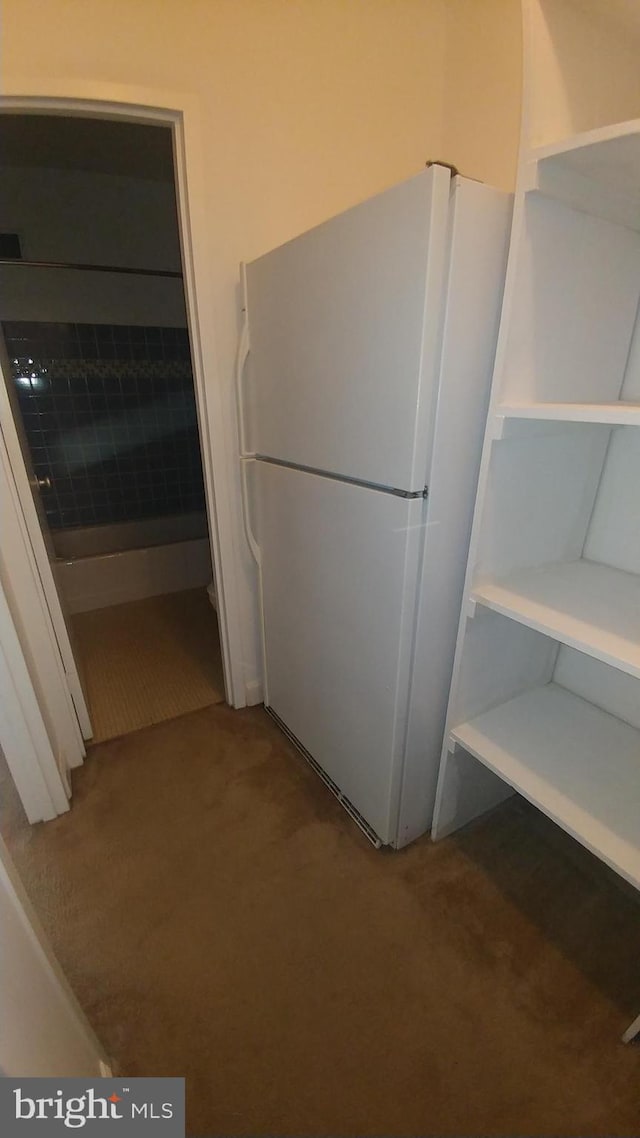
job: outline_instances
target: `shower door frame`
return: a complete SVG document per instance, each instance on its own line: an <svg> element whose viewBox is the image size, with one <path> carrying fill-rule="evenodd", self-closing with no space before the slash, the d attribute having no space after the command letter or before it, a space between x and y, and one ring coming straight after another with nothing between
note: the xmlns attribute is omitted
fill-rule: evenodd
<svg viewBox="0 0 640 1138"><path fill-rule="evenodd" d="M184 291L192 354L193 373L210 538L217 592L218 616L227 701L236 709L256 702L256 682L248 682L245 673L244 628L251 618L243 608L237 582L242 577L233 531L239 508L234 467L236 423L222 390L217 359L216 338L209 315L214 309L213 286L207 256L207 199L202 163L203 139L197 98L186 94L92 82L65 80L53 82L28 78L25 91L0 95L0 113L32 113L107 119L170 127L173 139L175 188L181 243ZM42 612L19 612L22 621L43 620ZM55 641L52 624L48 634Z"/></svg>

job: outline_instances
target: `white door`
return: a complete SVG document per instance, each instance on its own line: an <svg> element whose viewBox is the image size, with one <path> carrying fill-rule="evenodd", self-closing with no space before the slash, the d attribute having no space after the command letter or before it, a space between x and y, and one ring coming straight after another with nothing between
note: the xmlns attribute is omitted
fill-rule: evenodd
<svg viewBox="0 0 640 1138"><path fill-rule="evenodd" d="M247 265L246 272L250 356L247 380L248 442L255 453L317 470L326 471L377 485L422 492L429 463L432 423L439 364L438 345L446 254L450 172L437 165L343 213Z"/></svg>
<svg viewBox="0 0 640 1138"><path fill-rule="evenodd" d="M407 707L411 646L425 502L269 463L258 462L259 539L261 547L265 637L267 703L342 792L384 843L395 840Z"/></svg>
<svg viewBox="0 0 640 1138"><path fill-rule="evenodd" d="M32 465L13 388L12 376L4 342L0 343L0 367L2 374L0 385L0 424L19 503L43 592L57 648L60 656L73 706L83 738L88 739L92 734L91 723L67 624L56 584L52 562L54 558L53 546Z"/></svg>

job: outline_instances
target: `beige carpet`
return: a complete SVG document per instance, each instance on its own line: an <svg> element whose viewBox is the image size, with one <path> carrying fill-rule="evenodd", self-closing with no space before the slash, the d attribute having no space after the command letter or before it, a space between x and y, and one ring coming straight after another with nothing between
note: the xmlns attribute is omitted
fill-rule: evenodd
<svg viewBox="0 0 640 1138"><path fill-rule="evenodd" d="M74 804L70 814L30 829L5 797L4 833L57 953L99 1036L126 1075L186 1075L189 1135L331 1136L520 1135L639 1135L640 1131L640 1048L620 1045L620 1034L640 1009L640 907L598 863L534 811L515 799L489 818L437 846L424 839L401 853L375 851L260 709L236 712L221 704L92 748L85 766L74 774Z"/></svg>
<svg viewBox="0 0 640 1138"><path fill-rule="evenodd" d="M195 589L77 614L72 619L94 731L94 742L107 740L224 700L224 685L217 619L205 589Z"/></svg>

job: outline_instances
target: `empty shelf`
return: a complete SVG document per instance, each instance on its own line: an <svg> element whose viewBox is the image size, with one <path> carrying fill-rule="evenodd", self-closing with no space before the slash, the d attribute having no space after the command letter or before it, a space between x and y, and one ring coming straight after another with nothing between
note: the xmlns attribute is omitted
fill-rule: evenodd
<svg viewBox="0 0 640 1138"><path fill-rule="evenodd" d="M451 738L500 777L636 887L640 887L640 731L553 683L527 692L452 730Z"/></svg>
<svg viewBox="0 0 640 1138"><path fill-rule="evenodd" d="M618 401L609 403L572 403L533 402L498 405L494 414L505 418L517 419L596 423L615 425L640 426L640 403Z"/></svg>
<svg viewBox="0 0 640 1138"><path fill-rule="evenodd" d="M583 560L573 562L555 563L532 569L519 570L502 579L481 581L472 591L471 599L640 679L640 577L608 566Z"/></svg>
<svg viewBox="0 0 640 1138"><path fill-rule="evenodd" d="M573 136L562 142L530 151L525 160L523 184L526 189L536 190L578 209L610 220L635 230L640 229L640 119Z"/></svg>
<svg viewBox="0 0 640 1138"><path fill-rule="evenodd" d="M619 190L637 198L640 185L640 118L607 126L574 135L558 142L531 150L527 155L527 159L539 163L561 161L566 169L599 183L609 190Z"/></svg>

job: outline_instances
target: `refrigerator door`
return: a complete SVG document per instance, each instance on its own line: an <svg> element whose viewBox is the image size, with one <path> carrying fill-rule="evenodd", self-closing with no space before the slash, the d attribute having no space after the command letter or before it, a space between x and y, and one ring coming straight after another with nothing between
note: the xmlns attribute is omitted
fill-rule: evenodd
<svg viewBox="0 0 640 1138"><path fill-rule="evenodd" d="M385 844L395 839L407 708L412 634L425 500L409 499L274 464L258 462L257 473L267 671L266 702Z"/></svg>
<svg viewBox="0 0 640 1138"><path fill-rule="evenodd" d="M259 455L375 484L414 492L423 490L429 462L439 360L438 347L446 252L450 171L435 166L337 216L246 266L250 360L247 379L251 450Z"/></svg>

